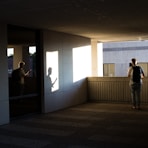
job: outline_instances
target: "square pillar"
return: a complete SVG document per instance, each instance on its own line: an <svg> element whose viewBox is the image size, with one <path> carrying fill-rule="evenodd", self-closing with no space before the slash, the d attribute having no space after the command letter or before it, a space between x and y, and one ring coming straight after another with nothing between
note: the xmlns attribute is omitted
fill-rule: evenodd
<svg viewBox="0 0 148 148"><path fill-rule="evenodd" d="M16 46L12 47L14 48L13 63L13 69L14 69L18 68L18 64L21 60L22 62L22 46Z"/></svg>
<svg viewBox="0 0 148 148"><path fill-rule="evenodd" d="M0 24L0 70L1 68L0 76L1 80L0 85L0 125L6 124L9 123L9 103L8 88L9 88L8 85L8 65L6 53L7 47L7 25L5 24Z"/></svg>
<svg viewBox="0 0 148 148"><path fill-rule="evenodd" d="M91 46L92 60L92 76L103 76L103 44L101 43L97 43L99 42L95 39L92 39L91 42Z"/></svg>

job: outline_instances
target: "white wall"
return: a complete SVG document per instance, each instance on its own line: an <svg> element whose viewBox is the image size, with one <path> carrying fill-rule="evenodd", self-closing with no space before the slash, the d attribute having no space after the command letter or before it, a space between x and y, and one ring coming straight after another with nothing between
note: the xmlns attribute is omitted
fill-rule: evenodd
<svg viewBox="0 0 148 148"><path fill-rule="evenodd" d="M43 48L44 52L44 100L43 104L44 108L43 107L43 112L50 112L61 109L78 104L80 104L86 102L87 98L87 84L85 79L80 80L74 83L73 80L73 59L72 52L73 48L80 47L88 45L90 45L90 40L85 38L69 35L61 33L51 32L46 30L43 34L44 42ZM58 82L59 86L58 90L54 91L55 92L50 92L50 88L47 78L46 80L47 72L47 68L46 66L51 64L52 65L56 64L56 60L55 63L52 58L46 57L47 53L57 51L58 53L58 73L57 80L55 84L55 86ZM53 73L56 68L55 69L53 65ZM84 55L85 57L85 52ZM82 59L83 61L83 56ZM48 60L49 62L46 61ZM83 71L83 66L82 69Z"/></svg>
<svg viewBox="0 0 148 148"><path fill-rule="evenodd" d="M0 70L1 68L0 75L0 125L5 124L7 124L9 121L9 106L8 89L8 72L7 57L6 53L7 45L7 38L6 34L7 26L2 24L0 24Z"/></svg>

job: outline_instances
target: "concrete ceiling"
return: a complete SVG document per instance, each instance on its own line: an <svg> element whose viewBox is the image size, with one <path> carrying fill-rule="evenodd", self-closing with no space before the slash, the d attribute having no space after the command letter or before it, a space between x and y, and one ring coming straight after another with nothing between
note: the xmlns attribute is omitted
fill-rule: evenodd
<svg viewBox="0 0 148 148"><path fill-rule="evenodd" d="M89 38L95 39L101 42L121 41L142 40L148 40L148 15L147 0L0 0L0 18L1 22L5 22L9 24L22 26L31 28L40 29L48 29L67 33L81 36Z"/></svg>

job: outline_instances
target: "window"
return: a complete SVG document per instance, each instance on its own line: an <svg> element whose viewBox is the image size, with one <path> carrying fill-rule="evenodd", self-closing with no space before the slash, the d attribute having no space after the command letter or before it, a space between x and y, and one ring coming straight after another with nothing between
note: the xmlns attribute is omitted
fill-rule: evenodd
<svg viewBox="0 0 148 148"><path fill-rule="evenodd" d="M115 76L115 64L111 63L112 64L109 63L105 63L107 64L103 64L103 75L106 76L112 77Z"/></svg>

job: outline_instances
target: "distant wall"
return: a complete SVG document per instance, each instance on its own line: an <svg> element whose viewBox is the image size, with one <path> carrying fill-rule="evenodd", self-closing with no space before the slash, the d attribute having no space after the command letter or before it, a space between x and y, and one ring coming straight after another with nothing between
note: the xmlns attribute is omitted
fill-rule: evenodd
<svg viewBox="0 0 148 148"><path fill-rule="evenodd" d="M115 65L115 76L127 76L127 72L129 64L130 61L131 63L131 58L135 58L141 63L148 63L148 41L135 41L131 42L120 42L104 43L103 46L103 63L114 63ZM146 72L147 74L147 71Z"/></svg>

